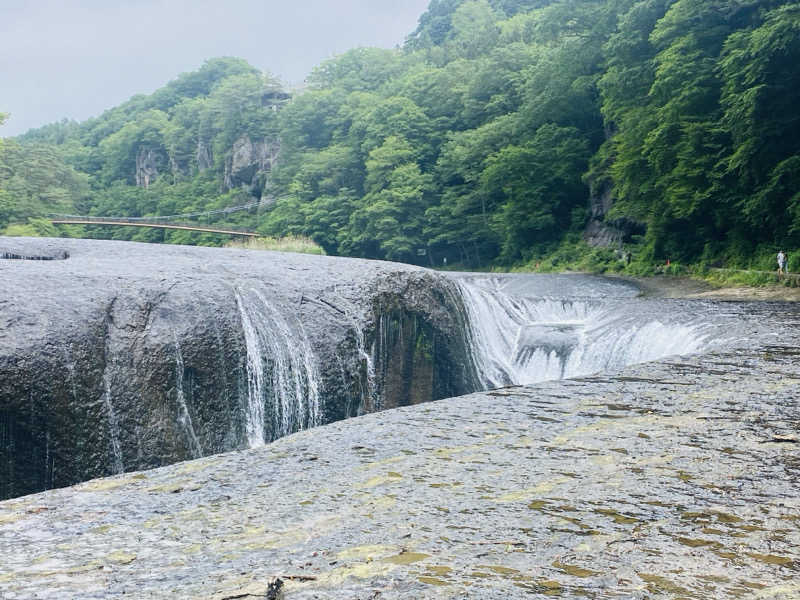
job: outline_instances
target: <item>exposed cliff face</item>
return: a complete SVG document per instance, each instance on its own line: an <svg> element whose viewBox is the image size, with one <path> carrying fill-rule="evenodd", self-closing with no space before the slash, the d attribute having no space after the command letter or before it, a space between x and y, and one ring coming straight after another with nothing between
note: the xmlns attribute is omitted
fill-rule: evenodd
<svg viewBox="0 0 800 600"><path fill-rule="evenodd" d="M246 134L239 137L232 146L222 174L222 187L226 190L242 188L256 196L260 195L267 176L277 160L280 148L279 141L265 138L254 141ZM137 152L134 178L137 186L147 188L168 168L175 176L186 176L196 170L201 172L214 167L214 159L212 149L208 143L202 139L198 141L193 163L185 157L181 159L160 149L145 145L139 147Z"/></svg>
<svg viewBox="0 0 800 600"><path fill-rule="evenodd" d="M606 186L601 191L592 195L589 200L590 215L590 219L584 231L584 239L590 246L597 247L606 247L617 246L621 244L624 236L624 232L610 224L604 222L605 215L607 214L613 204L610 186Z"/></svg>
<svg viewBox="0 0 800 600"><path fill-rule="evenodd" d="M279 150L279 145L277 141L264 139L253 142L248 135L243 135L234 142L230 156L226 162L224 176L224 185L226 189L232 189L238 187L252 188L257 182L257 176L267 174L272 168L277 158Z"/></svg>
<svg viewBox="0 0 800 600"><path fill-rule="evenodd" d="M70 256L66 260L36 261L5 259L2 263L4 283L0 304L0 497L11 497L113 473L151 467L266 442L299 429L369 411L461 394L475 389L464 330L459 322L464 312L452 282L422 269L391 263L234 250L160 246L81 240L41 240L2 238L0 253L12 256Z"/></svg>
<svg viewBox="0 0 800 600"><path fill-rule="evenodd" d="M195 157L198 170L203 171L213 167L213 157L211 149L208 143L203 140L199 140L197 146L196 155Z"/></svg>
<svg viewBox="0 0 800 600"><path fill-rule="evenodd" d="M619 247L631 234L644 233L644 226L628 219L611 219L607 216L613 205L613 197L611 185L604 185L589 198L590 219L584 231L583 238L592 247Z"/></svg>
<svg viewBox="0 0 800 600"><path fill-rule="evenodd" d="M148 146L141 146L137 152L136 163L135 181L137 186L147 188L158 176L160 172L164 170L165 160L163 154L158 150Z"/></svg>

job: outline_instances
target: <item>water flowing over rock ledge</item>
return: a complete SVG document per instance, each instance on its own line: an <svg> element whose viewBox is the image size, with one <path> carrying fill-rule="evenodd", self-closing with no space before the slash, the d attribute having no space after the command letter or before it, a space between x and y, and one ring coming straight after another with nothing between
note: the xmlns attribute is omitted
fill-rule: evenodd
<svg viewBox="0 0 800 600"><path fill-rule="evenodd" d="M70 258L56 261L1 260L0 315L0 498L12 497L110 474L143 469L241 448L258 446L298 430L370 411L456 395L479 389L467 346L463 310L455 282L424 269L392 263L264 252L84 240L0 238L0 250L4 255Z"/></svg>
<svg viewBox="0 0 800 600"><path fill-rule="evenodd" d="M0 595L4 598L102 598L123 595L152 598L229 598L264 592L270 576L283 576L287 599L528 598L796 598L800 593L800 464L797 453L800 417L800 350L787 346L762 346L629 367L615 374L504 389L368 415L291 435L267 446L104 479L0 503ZM787 340L796 336L797 313L784 325Z"/></svg>
<svg viewBox="0 0 800 600"><path fill-rule="evenodd" d="M144 469L246 447L257 447L299 430L361 414L480 390L606 371L665 356L705 351L753 320L741 311L718 309L707 303L637 301L638 289L632 284L589 276L519 275L447 276L412 266L363 260L232 250L80 240L3 239L0 244L3 255L71 257L60 262L0 261L5 285L0 298L0 492L0 499L67 485L100 476Z"/></svg>

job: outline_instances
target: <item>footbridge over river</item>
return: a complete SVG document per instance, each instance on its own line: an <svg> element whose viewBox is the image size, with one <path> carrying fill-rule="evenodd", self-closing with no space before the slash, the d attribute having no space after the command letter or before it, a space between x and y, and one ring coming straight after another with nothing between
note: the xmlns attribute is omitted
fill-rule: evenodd
<svg viewBox="0 0 800 600"><path fill-rule="evenodd" d="M143 227L195 231L253 237L258 237L260 234L254 231L221 227L206 226L194 224L178 223L169 223L153 221L131 221L119 219L98 218L90 217L69 217L55 218L51 219L51 223L56 224L82 224Z"/></svg>
<svg viewBox="0 0 800 600"><path fill-rule="evenodd" d="M259 237L259 233L252 230L218 224L185 222L185 219L198 218L208 218L214 215L221 215L256 208L262 201L254 201L247 204L208 211L175 215L134 217L94 216L52 214L48 215L52 224L70 224L116 226L128 226L154 228L195 231L250 237Z"/></svg>

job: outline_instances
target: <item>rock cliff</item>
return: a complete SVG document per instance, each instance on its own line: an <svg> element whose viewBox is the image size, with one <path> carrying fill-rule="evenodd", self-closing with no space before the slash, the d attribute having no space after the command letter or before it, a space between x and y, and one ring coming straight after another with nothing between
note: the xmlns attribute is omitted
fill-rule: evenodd
<svg viewBox="0 0 800 600"><path fill-rule="evenodd" d="M423 269L390 263L278 253L81 240L0 238L0 266L4 282L0 303L0 497L12 497L114 473L142 469L263 443L303 428L370 411L457 395L476 389L476 379L468 355L463 308L453 282Z"/></svg>
<svg viewBox="0 0 800 600"><path fill-rule="evenodd" d="M226 162L223 182L226 189L241 187L251 188L258 183L257 179L259 175L265 176L272 168L277 159L280 146L277 141L265 139L254 141L247 135L243 135L234 142L230 156Z"/></svg>
<svg viewBox="0 0 800 600"><path fill-rule="evenodd" d="M135 181L137 186L147 188L153 183L160 173L164 169L165 159L161 151L147 146L141 146L137 152L136 163Z"/></svg>

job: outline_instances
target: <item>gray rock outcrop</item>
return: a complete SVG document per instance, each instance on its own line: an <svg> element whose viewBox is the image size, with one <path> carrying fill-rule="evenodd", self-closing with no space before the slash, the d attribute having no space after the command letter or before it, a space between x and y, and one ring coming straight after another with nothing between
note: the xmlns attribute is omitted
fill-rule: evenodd
<svg viewBox="0 0 800 600"><path fill-rule="evenodd" d="M198 170L203 171L213 167L214 162L212 152L209 143L203 140L199 140L197 145L196 156L196 161Z"/></svg>
<svg viewBox="0 0 800 600"><path fill-rule="evenodd" d="M147 146L143 146L137 151L136 162L135 181L137 186L147 188L155 181L164 166L164 157L159 150Z"/></svg>
<svg viewBox="0 0 800 600"><path fill-rule="evenodd" d="M278 157L279 145L277 141L265 139L253 141L248 135L242 135L235 141L231 150L231 154L226 163L224 175L224 184L226 189L232 189L238 187L250 187L255 184L257 175L269 173Z"/></svg>
<svg viewBox="0 0 800 600"><path fill-rule="evenodd" d="M611 186L604 186L601 190L593 194L589 200L590 218L583 235L585 242L593 247L612 247L621 246L626 233L625 229L612 222L606 222L605 217L613 205Z"/></svg>
<svg viewBox="0 0 800 600"><path fill-rule="evenodd" d="M0 260L4 284L0 303L0 497L12 497L114 473L142 469L264 443L297 430L370 411L456 395L477 389L465 338L464 312L453 282L423 269L391 263L265 252L81 240L0 238L0 255L19 257ZM64 260L27 260L23 257L50 257Z"/></svg>

